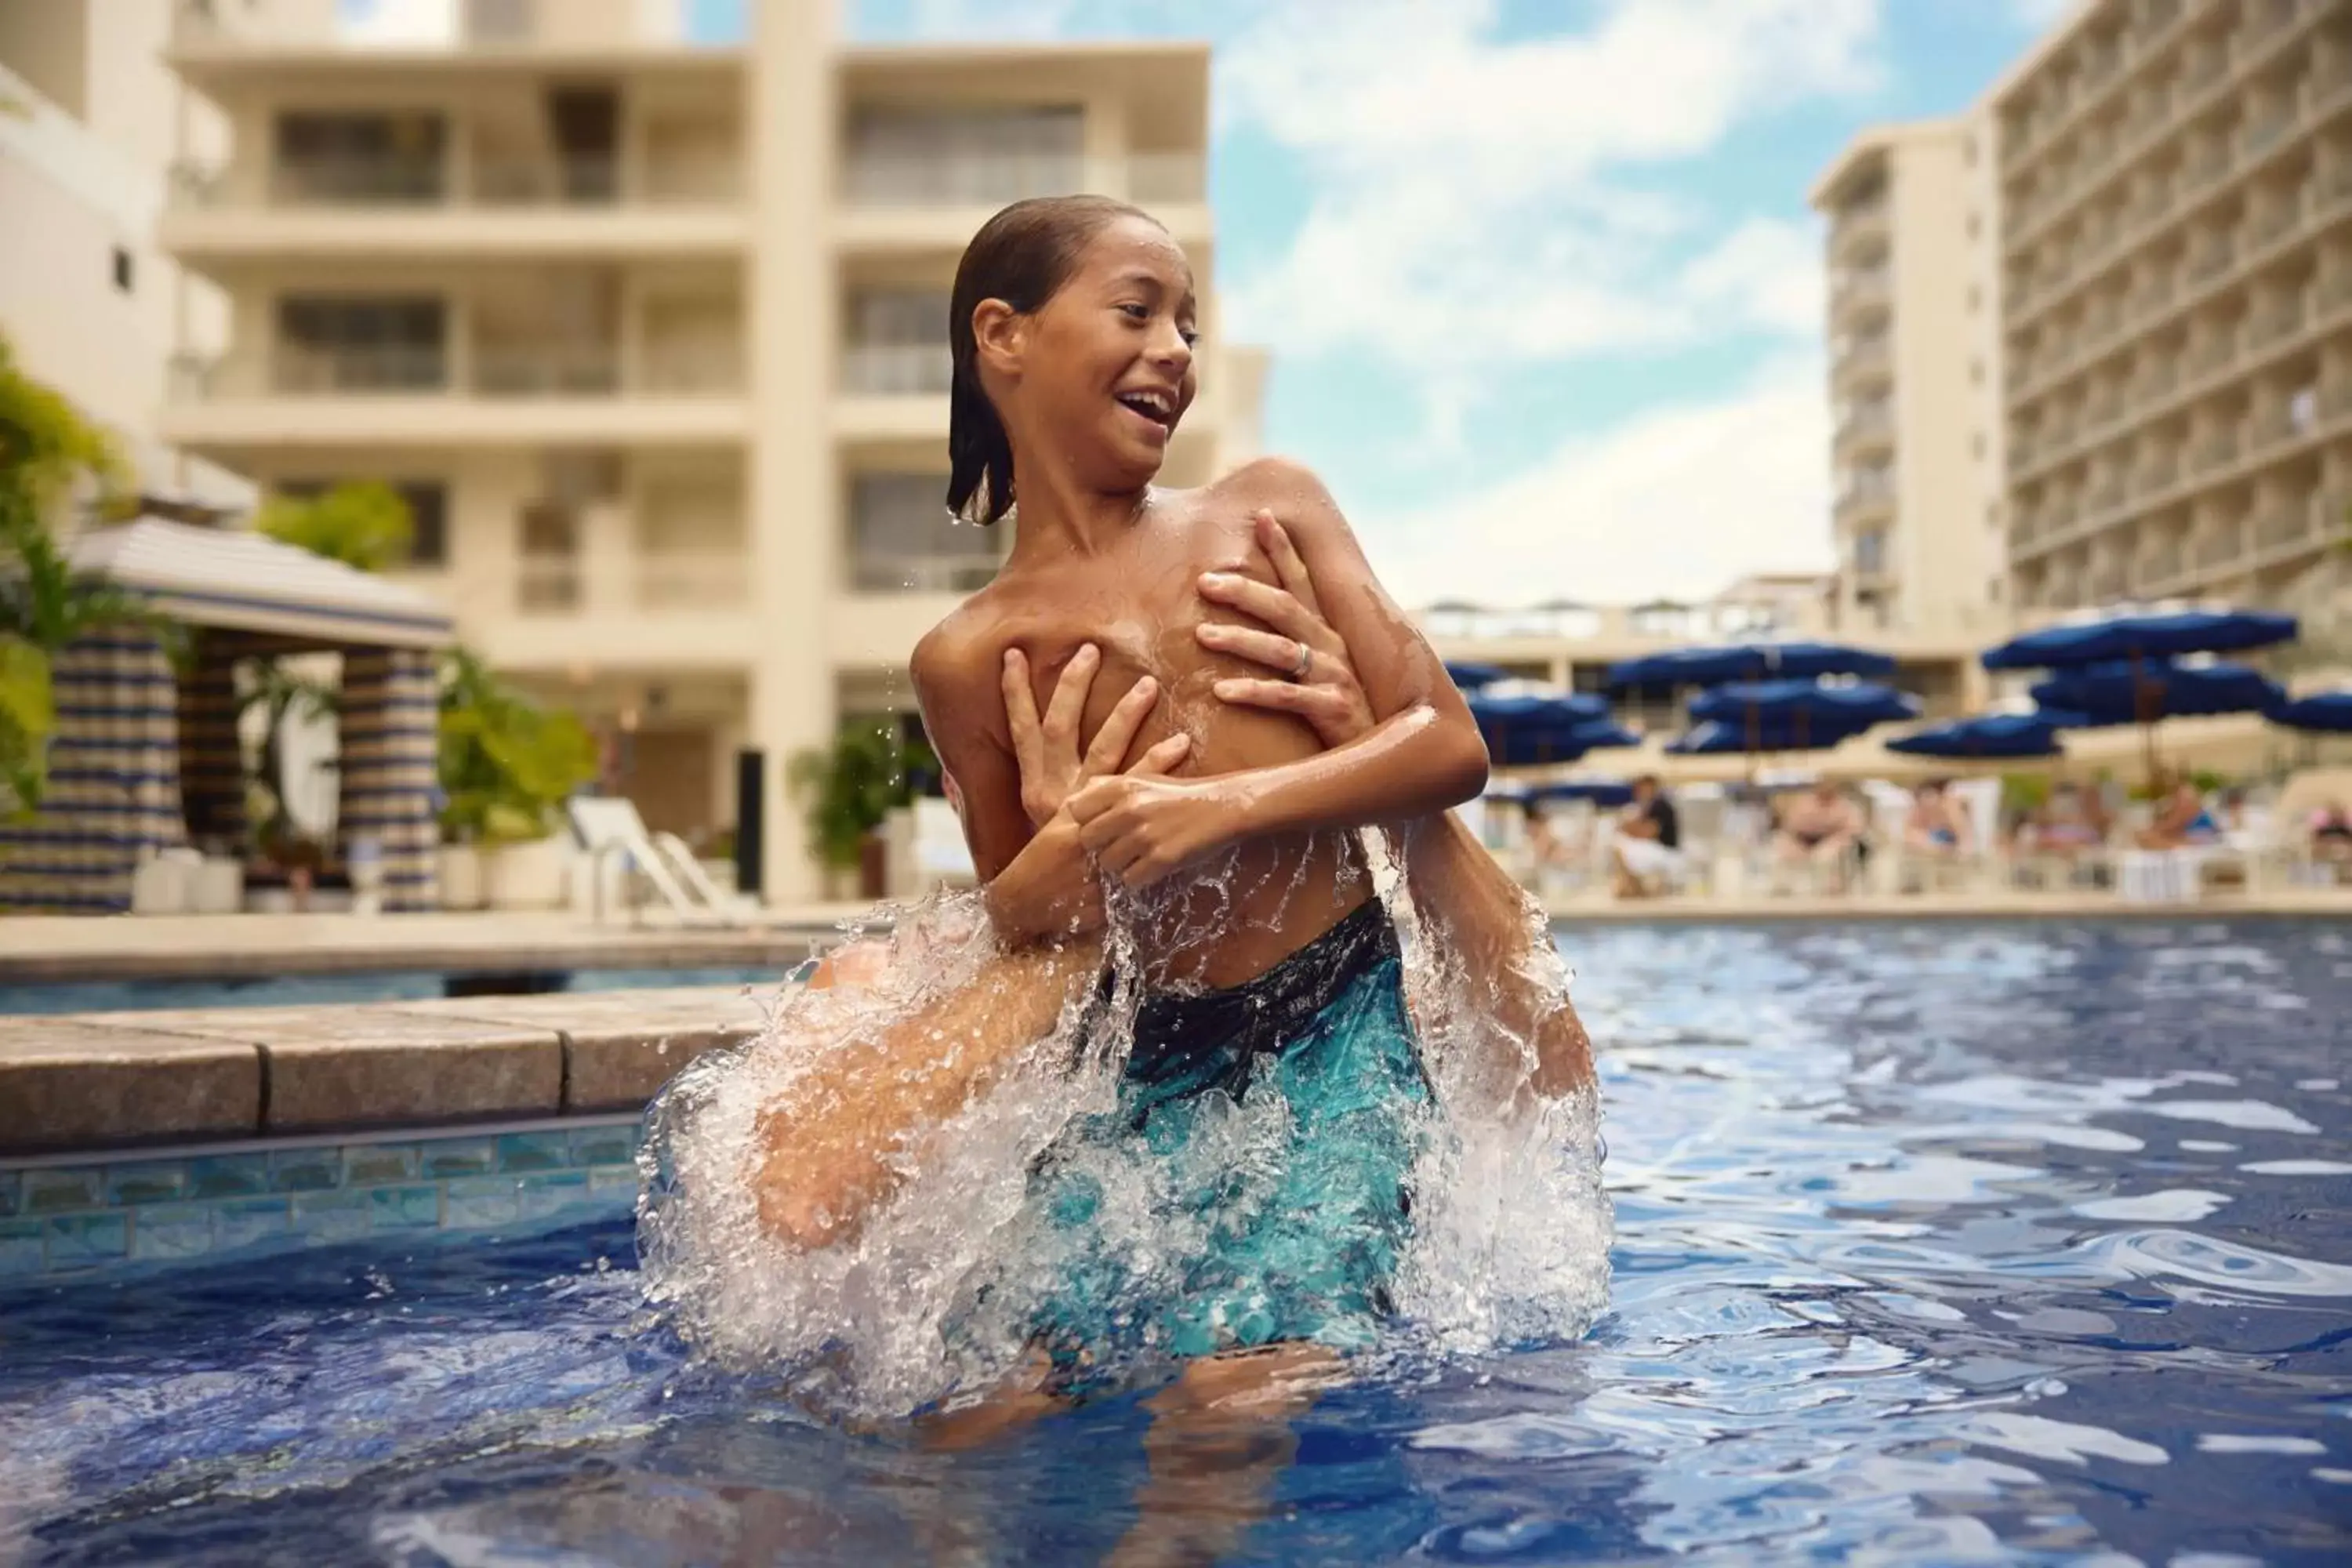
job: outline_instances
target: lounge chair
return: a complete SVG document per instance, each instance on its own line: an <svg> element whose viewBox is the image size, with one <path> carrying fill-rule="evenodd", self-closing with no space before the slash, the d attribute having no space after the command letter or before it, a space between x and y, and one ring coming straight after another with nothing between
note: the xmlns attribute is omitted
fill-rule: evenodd
<svg viewBox="0 0 2352 1568"><path fill-rule="evenodd" d="M710 878L688 847L674 834L649 834L634 803L623 797L581 796L570 801L568 809L573 831L589 856L595 919L604 921L607 860L615 858L646 879L662 901L683 924L734 926L753 923L761 912L755 900L722 889ZM634 920L639 906L628 900Z"/></svg>

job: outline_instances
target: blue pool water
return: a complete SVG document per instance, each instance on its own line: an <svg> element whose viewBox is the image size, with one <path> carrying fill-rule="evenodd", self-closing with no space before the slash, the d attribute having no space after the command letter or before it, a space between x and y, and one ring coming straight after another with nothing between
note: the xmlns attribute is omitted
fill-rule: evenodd
<svg viewBox="0 0 2352 1568"><path fill-rule="evenodd" d="M318 1250L270 1265L66 1284L0 1298L0 1562L290 1563L1093 1562L1137 1529L1184 1561L1172 1531L1227 1515L1222 1561L1255 1563L1479 1562L2343 1563L2352 1552L2352 926L2186 923L2135 926L1617 930L1567 934L1608 1085L1609 1175L1620 1219L1612 1309L1582 1342L1528 1347L1328 1393L1289 1426L1145 1454L1150 1411L1114 1397L970 1449L945 1452L898 1429L847 1433L781 1405L758 1380L697 1370L639 1312L620 1219L529 1239Z"/></svg>

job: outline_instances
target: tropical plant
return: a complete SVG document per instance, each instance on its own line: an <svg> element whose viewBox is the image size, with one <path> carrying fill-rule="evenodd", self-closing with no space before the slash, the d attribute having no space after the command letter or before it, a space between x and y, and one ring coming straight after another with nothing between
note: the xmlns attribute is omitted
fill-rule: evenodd
<svg viewBox="0 0 2352 1568"><path fill-rule="evenodd" d="M104 626L148 619L138 600L74 570L55 530L61 515L79 498L99 516L117 511L125 471L121 456L106 432L82 417L65 396L20 372L5 337L0 337L0 815L19 815L37 807L45 790L47 739L55 721L50 666L56 654L81 636Z"/></svg>
<svg viewBox="0 0 2352 1568"><path fill-rule="evenodd" d="M830 749L803 751L792 759L787 777L793 794L803 801L809 845L822 864L841 870L858 867L866 837L883 823L890 810L907 805L913 795L913 775L939 769L938 760L925 742L906 739L894 721L845 720Z"/></svg>
<svg viewBox="0 0 2352 1568"><path fill-rule="evenodd" d="M415 521L410 505L395 489L379 480L343 482L313 495L277 495L260 509L254 525L264 535L363 571L381 572L404 563L415 543Z"/></svg>
<svg viewBox="0 0 2352 1568"><path fill-rule="evenodd" d="M444 674L439 717L438 778L444 799L440 823L446 841L495 844L533 841L554 831L563 802L597 774L596 744L572 712L546 710L498 679L474 652L458 648L450 654Z"/></svg>

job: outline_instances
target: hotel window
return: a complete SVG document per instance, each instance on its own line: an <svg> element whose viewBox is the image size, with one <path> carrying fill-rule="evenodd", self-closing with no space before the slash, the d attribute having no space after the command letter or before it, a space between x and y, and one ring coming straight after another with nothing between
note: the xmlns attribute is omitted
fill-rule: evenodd
<svg viewBox="0 0 2352 1568"><path fill-rule="evenodd" d="M945 476L932 473L859 474L853 482L850 510L852 583L856 591L881 593L965 593L985 586L997 573L1002 530L961 523L949 514L944 504Z"/></svg>

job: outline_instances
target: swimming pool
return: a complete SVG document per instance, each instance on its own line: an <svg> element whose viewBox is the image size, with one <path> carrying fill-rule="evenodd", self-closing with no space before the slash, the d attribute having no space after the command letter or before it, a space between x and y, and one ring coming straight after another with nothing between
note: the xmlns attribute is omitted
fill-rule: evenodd
<svg viewBox="0 0 2352 1568"><path fill-rule="evenodd" d="M775 984L789 971L786 965L755 968L734 966L682 968L589 969L458 977L429 971L391 971L262 977L43 982L0 986L0 1016L223 1007L323 1005L416 1001L450 995L453 980L463 979L484 990L591 992L667 987Z"/></svg>
<svg viewBox="0 0 2352 1568"><path fill-rule="evenodd" d="M1618 929L1566 932L1609 1088L1610 1176L1620 1226L1612 1309L1589 1337L1328 1394L1294 1426L1295 1447L1236 1444L1232 1464L1279 1464L1268 1503L1229 1562L1484 1561L2326 1563L2352 1553L2352 927L2184 922L2101 926ZM268 1266L139 1273L0 1297L0 1551L62 1562L1093 1562L1169 1490L1150 1478L1137 1402L1113 1398L969 1452L933 1452L895 1432L845 1434L777 1405L757 1381L698 1371L638 1321L627 1226L617 1215L525 1240L324 1247Z"/></svg>

